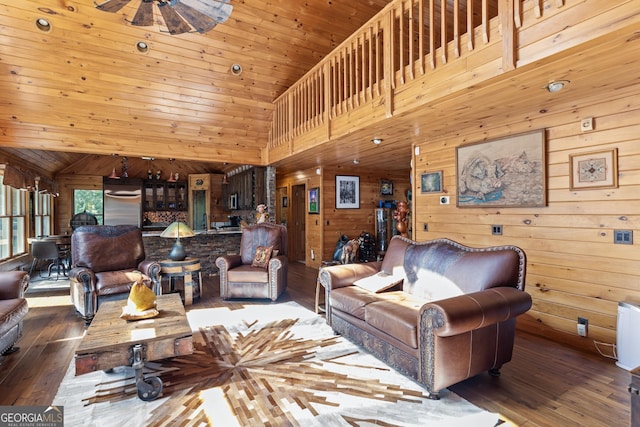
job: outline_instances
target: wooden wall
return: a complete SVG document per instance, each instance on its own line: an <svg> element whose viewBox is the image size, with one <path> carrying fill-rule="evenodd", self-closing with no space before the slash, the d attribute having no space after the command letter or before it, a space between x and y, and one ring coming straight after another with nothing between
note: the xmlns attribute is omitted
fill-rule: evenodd
<svg viewBox="0 0 640 427"><path fill-rule="evenodd" d="M518 320L518 327L590 350L595 351L594 341L615 343L618 301L640 302L640 254L636 244L628 245L613 244L613 232L618 229L633 230L637 242L640 237L640 105L637 101L640 91L640 84L622 91L609 91L608 95L577 102L565 110L547 114L533 106L529 117L493 117L481 126L453 131L436 139L419 143L420 154L414 158L414 182L425 171L444 170L444 188L451 197L451 205L439 205L439 194L422 194L416 187L414 237L418 240L447 237L472 246L514 244L524 248L528 258L526 288L533 298L533 309ZM456 146L545 128L547 153L547 206L534 208L456 208ZM618 188L569 190L569 155L615 148L618 152L619 182ZM578 337L576 325L578 316L589 319L588 338ZM593 117L594 131L581 132L580 118ZM491 224L503 224L503 236L491 235ZM428 223L428 232L423 231L423 223Z"/></svg>
<svg viewBox="0 0 640 427"><path fill-rule="evenodd" d="M320 187L320 214L306 214L306 266L319 267L322 260L328 260L332 259L336 243L341 235L345 234L352 238L359 236L364 231L374 234L374 210L378 205L379 200L406 200L406 194L410 187L410 169L408 164L406 174L399 173L385 174L379 171L363 170L356 166L347 172L342 168L319 168L320 174L317 173L315 168L277 177L276 188L285 188L290 201L292 197L291 188L296 185L305 184L307 192L310 188ZM336 175L358 176L360 185L360 209L336 209L335 182ZM390 196L380 196L380 183L382 179L394 181L394 194ZM310 257L312 249L315 255L315 260Z"/></svg>

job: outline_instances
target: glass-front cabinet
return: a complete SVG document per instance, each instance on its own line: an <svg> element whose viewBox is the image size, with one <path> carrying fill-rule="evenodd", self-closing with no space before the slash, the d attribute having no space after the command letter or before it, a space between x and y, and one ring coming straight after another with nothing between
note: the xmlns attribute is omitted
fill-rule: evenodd
<svg viewBox="0 0 640 427"><path fill-rule="evenodd" d="M187 204L187 183L178 181L174 182L170 182L162 180L145 180L144 185L144 207L145 211L186 211L188 207Z"/></svg>

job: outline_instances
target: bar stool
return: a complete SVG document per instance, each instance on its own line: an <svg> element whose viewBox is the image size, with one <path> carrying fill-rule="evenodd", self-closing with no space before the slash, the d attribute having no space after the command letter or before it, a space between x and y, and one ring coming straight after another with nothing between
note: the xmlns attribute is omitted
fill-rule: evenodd
<svg viewBox="0 0 640 427"><path fill-rule="evenodd" d="M31 253L33 260L30 269L29 274L32 278L32 273L35 266L42 261L51 261L47 268L48 272L48 277L50 277L52 268L55 266L56 270L56 280L58 280L61 268L64 276L66 273L66 266L64 262L63 255L62 256L55 241L42 241L34 240L31 244ZM42 277L42 273L40 269L39 275Z"/></svg>

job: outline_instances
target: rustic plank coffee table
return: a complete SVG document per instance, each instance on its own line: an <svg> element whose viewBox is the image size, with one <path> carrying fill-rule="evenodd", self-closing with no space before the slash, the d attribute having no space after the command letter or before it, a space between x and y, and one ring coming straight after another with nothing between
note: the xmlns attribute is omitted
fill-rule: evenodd
<svg viewBox="0 0 640 427"><path fill-rule="evenodd" d="M126 300L104 302L100 307L76 350L75 362L76 376L99 370L109 370L119 366L131 366L135 369L137 390L139 398L146 401L153 400L159 396L162 390L162 380L154 376L144 378L143 373L144 362L158 360L176 356L191 354L193 350L192 334L179 293L157 296L157 308L160 314L154 318L134 321L127 321L120 318Z"/></svg>

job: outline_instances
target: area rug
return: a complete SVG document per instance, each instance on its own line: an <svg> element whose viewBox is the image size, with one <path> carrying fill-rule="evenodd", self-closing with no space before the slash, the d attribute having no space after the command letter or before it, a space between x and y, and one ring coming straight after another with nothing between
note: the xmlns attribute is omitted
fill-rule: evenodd
<svg viewBox="0 0 640 427"><path fill-rule="evenodd" d="M164 386L161 398L146 403L137 397L133 370L128 367L117 368L110 372L98 372L77 376L72 361L52 404L64 406L65 426L152 426L164 425L265 426L456 426L492 427L499 423L499 416L479 409L449 390L442 390L440 401L429 400L423 388L343 338L335 335L323 318L293 302L275 304L228 304L223 307L190 311L187 316L194 331L194 354L146 364L146 375L156 375L162 379Z"/></svg>

